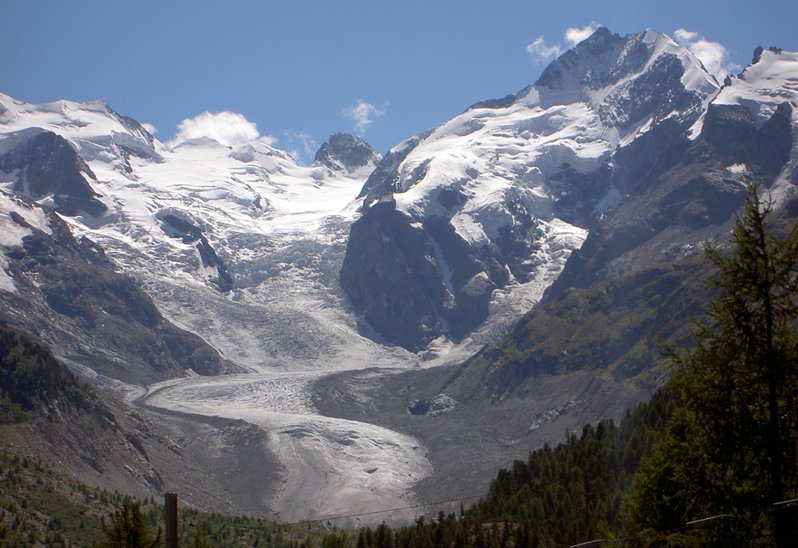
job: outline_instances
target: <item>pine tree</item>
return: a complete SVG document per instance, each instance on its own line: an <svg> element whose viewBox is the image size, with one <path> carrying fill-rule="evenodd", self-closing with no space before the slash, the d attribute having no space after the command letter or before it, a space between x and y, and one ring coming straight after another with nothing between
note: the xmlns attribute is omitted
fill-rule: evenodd
<svg viewBox="0 0 798 548"><path fill-rule="evenodd" d="M708 325L697 327L695 349L683 355L672 354L678 366L671 383L683 402L668 424L667 431L638 471L626 507L626 528L651 542L664 541L675 543L696 542L713 545L746 545L762 542L779 546L796 546L795 515L775 504L798 495L798 477L796 473L796 440L798 384L798 280L798 227L794 227L785 238L778 238L767 224L773 202L760 198L761 187L752 184L750 197L733 230L731 252L708 246L707 254L718 269L713 285L720 291L710 304ZM687 523L705 519L686 529Z"/></svg>
<svg viewBox="0 0 798 548"><path fill-rule="evenodd" d="M111 547L139 548L152 547L160 544L161 531L159 529L157 537L153 539L138 502L126 501L121 507L117 508L112 518L111 524L103 527L107 538L105 545Z"/></svg>

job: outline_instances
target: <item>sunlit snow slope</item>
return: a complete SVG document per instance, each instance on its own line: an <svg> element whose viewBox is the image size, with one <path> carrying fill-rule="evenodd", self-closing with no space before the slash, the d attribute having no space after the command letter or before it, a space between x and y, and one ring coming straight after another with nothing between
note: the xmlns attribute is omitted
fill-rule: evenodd
<svg viewBox="0 0 798 548"><path fill-rule="evenodd" d="M103 102L81 103L62 101L40 105L28 104L0 95L0 154L6 153L46 130L66 139L90 169L82 174L107 209L104 214L64 216L76 232L93 238L124 271L142 281L168 316L206 338L229 359L246 366L338 367L350 360L354 368L364 360L377 361L385 349L359 335L355 318L347 310L338 288L338 272L348 230L356 211L355 198L379 155L368 149L372 155L364 164L348 170L331 161L300 166L286 153L258 141L233 148L209 139L190 140L169 148L146 132L137 122L118 114ZM6 189L10 190L19 173L5 173ZM55 205L50 194L38 201Z"/></svg>

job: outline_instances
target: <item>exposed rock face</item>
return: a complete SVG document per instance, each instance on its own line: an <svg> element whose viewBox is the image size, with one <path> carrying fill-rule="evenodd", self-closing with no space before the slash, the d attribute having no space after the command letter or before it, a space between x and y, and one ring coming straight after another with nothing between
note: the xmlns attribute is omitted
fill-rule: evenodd
<svg viewBox="0 0 798 548"><path fill-rule="evenodd" d="M365 198L366 205L396 190L396 183L400 180L399 168L401 164L419 143L432 132L426 132L411 137L391 149L381 160L365 182L358 198Z"/></svg>
<svg viewBox="0 0 798 548"><path fill-rule="evenodd" d="M0 170L9 173L17 171L17 180L14 190L35 200L51 196L56 210L65 215L72 216L84 212L95 217L107 211L106 206L97 199L98 194L93 190L88 181L97 179L91 170L65 139L49 131L40 133L0 156Z"/></svg>
<svg viewBox="0 0 798 548"><path fill-rule="evenodd" d="M559 57L546 68L534 85L556 90L574 88L579 89L582 83L586 83L593 89L601 88L618 79L632 70L641 68L647 59L646 52L637 48L624 64L619 66L618 61L626 45L626 40L604 28L598 28L591 37ZM591 63L585 63L585 55L590 58Z"/></svg>
<svg viewBox="0 0 798 548"><path fill-rule="evenodd" d="M395 202L386 198L370 208L367 213L353 225L341 274L341 282L355 306L364 311L365 318L382 333L391 333L391 342L418 351L443 332L456 339L462 337L485 319L492 291L496 286L491 278L507 276L499 264L484 262L452 228L445 219L430 218L423 224L415 223L405 214L396 210Z"/></svg>
<svg viewBox="0 0 798 548"><path fill-rule="evenodd" d="M793 144L792 122L793 108L787 100L779 104L773 113L765 122L758 126L757 121L748 108L738 104L709 105L702 133L703 138L732 163L750 163L758 167L760 175L771 177L777 175L789 159Z"/></svg>
<svg viewBox="0 0 798 548"><path fill-rule="evenodd" d="M344 133L338 133L331 136L317 151L313 163L321 164L333 170L343 170L353 172L365 166L379 161L380 155L369 145L361 139L350 134Z"/></svg>
<svg viewBox="0 0 798 548"><path fill-rule="evenodd" d="M13 291L0 291L0 319L40 337L55 349L58 356L87 367L103 375L137 384L144 384L182 374L188 367L201 374L219 374L226 367L219 354L199 337L178 328L163 318L148 295L130 278L116 272L102 250L88 239L75 240L66 224L52 212L1 194L4 206L0 211L7 219L3 224L24 232L20 243L5 250L5 275L13 281ZM22 215L35 214L46 219L46 227L34 227Z"/></svg>
<svg viewBox="0 0 798 548"><path fill-rule="evenodd" d="M185 243L194 244L199 254L202 266L216 271L216 276L210 276L212 282L220 292L225 293L231 291L234 286L234 282L228 271L226 264L219 256L209 242L202 229L172 213L163 213L157 216L162 222L162 229L172 237L179 238Z"/></svg>

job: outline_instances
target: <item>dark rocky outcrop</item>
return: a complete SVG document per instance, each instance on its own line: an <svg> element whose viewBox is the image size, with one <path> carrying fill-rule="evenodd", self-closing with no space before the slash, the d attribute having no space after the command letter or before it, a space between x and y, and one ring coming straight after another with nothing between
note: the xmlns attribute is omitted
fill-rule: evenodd
<svg viewBox="0 0 798 548"><path fill-rule="evenodd" d="M793 134L791 122L793 107L787 102L782 102L773 114L757 131L751 144L751 150L748 157L751 162L759 167L761 173L765 176L774 176L778 174L789 160L791 151L793 147Z"/></svg>
<svg viewBox="0 0 798 548"><path fill-rule="evenodd" d="M782 102L769 119L757 128L757 120L744 105L709 105L702 131L702 138L731 163L749 163L759 170L759 174L768 177L776 176L788 161L793 145L793 140L791 122L792 108L789 102Z"/></svg>
<svg viewBox="0 0 798 548"><path fill-rule="evenodd" d="M51 196L56 210L65 215L73 216L84 212L93 216L101 215L107 210L106 206L97 198L98 194L93 190L88 181L97 179L92 171L65 139L49 131L43 131L0 156L0 170L9 173L17 171L17 181L14 188L17 192L35 200Z"/></svg>
<svg viewBox="0 0 798 548"><path fill-rule="evenodd" d="M205 235L202 229L188 221L172 213L162 213L156 216L162 222L161 229L172 237L181 239L185 244L195 244L203 267L216 270L217 275L210 278L211 283L222 293L226 293L232 290L234 286L234 282L223 259L217 254Z"/></svg>
<svg viewBox="0 0 798 548"><path fill-rule="evenodd" d="M398 169L402 162L419 143L432 132L428 131L413 136L389 151L377 165L366 181L357 198L365 198L366 205L396 190L394 186L398 179Z"/></svg>
<svg viewBox="0 0 798 548"><path fill-rule="evenodd" d="M702 132L702 136L706 142L714 146L720 153L741 157L747 149L756 132L756 122L749 110L740 105L721 105L709 104Z"/></svg>
<svg viewBox="0 0 798 548"><path fill-rule="evenodd" d="M323 165L333 170L354 172L354 171L380 159L380 155L369 145L361 139L350 134L344 133L338 133L332 135L317 151L314 159L314 163Z"/></svg>
<svg viewBox="0 0 798 548"><path fill-rule="evenodd" d="M356 308L362 311L367 321L381 333L389 333L391 341L406 348L419 349L435 337L442 330L441 319L436 310L446 297L446 288L434 261L434 250L421 231L411 225L408 217L395 209L395 202L384 200L374 206L352 226L341 273L341 283Z"/></svg>
<svg viewBox="0 0 798 548"><path fill-rule="evenodd" d="M506 272L494 261L483 261L455 231L447 219L431 218L421 224L396 209L395 202L386 198L368 209L352 228L341 272L341 283L356 308L363 311L366 320L390 341L411 350L418 350L443 333L457 340L480 324L487 316L491 293L497 286L492 278L499 278L503 284L507 282Z"/></svg>

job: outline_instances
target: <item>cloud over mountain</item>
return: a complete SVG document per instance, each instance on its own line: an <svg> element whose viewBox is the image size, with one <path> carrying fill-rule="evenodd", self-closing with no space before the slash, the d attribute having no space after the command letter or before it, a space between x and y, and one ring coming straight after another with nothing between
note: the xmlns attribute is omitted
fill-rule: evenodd
<svg viewBox="0 0 798 548"><path fill-rule="evenodd" d="M564 33L563 38L561 43L551 44L547 44L543 36L538 36L526 46L527 52L534 63L545 63L557 57L566 50L574 46L588 37L592 34L599 28L600 24L594 21L592 21L583 27L569 27Z"/></svg>
<svg viewBox="0 0 798 548"><path fill-rule="evenodd" d="M227 146L236 146L255 141L260 141L272 146L278 140L270 135L261 136L255 123L248 120L241 114L229 111L225 111L213 113L206 111L196 116L182 120L178 125L176 136L167 144L174 146L187 140L205 137L213 139Z"/></svg>
<svg viewBox="0 0 798 548"><path fill-rule="evenodd" d="M343 115L352 121L354 130L361 135L365 134L368 129L375 120L385 114L386 109L377 107L369 102L359 99L356 103L343 109Z"/></svg>
<svg viewBox="0 0 798 548"><path fill-rule="evenodd" d="M674 38L682 45L691 51L702 63L709 73L716 77L719 81L723 81L727 75L739 69L740 68L730 62L728 49L718 42L709 40L695 32L682 28L678 28L674 33Z"/></svg>

